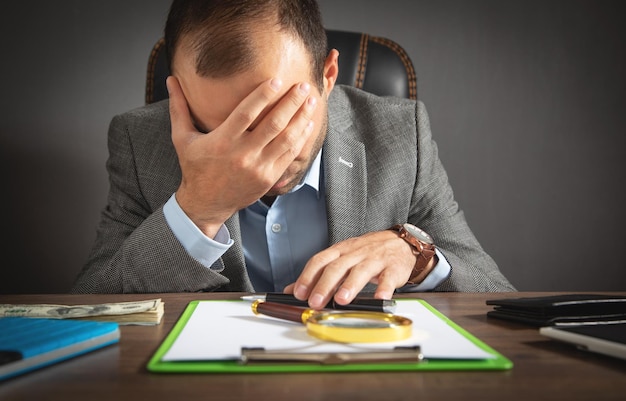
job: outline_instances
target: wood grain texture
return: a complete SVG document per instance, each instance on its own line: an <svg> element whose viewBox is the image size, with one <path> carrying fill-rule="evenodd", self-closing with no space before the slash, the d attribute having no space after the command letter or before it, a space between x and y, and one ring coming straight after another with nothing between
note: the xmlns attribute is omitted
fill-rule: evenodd
<svg viewBox="0 0 626 401"><path fill-rule="evenodd" d="M487 318L486 312L492 308L485 304L486 299L548 295L554 293L515 293L499 294L435 293L420 294L422 298L459 325L513 361L513 370L490 372L411 372L268 374L156 374L147 372L145 366L190 301L202 299L238 299L243 293L203 294L71 295L0 295L0 303L44 303L77 304L127 301L161 297L165 303L165 313L162 324L156 327L123 326L121 340L118 344L0 384L0 400L44 399L49 400L172 400L181 399L242 400L372 400L381 401L420 399L439 400L532 400L555 399L576 400L622 400L626 391L626 361L580 351L568 345L552 341L540 335L536 328L516 323Z"/></svg>

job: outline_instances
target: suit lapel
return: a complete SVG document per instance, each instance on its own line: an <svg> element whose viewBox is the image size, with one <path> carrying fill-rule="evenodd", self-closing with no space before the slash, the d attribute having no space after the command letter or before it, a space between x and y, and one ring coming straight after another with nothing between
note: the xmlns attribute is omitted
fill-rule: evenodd
<svg viewBox="0 0 626 401"><path fill-rule="evenodd" d="M342 240L362 234L364 226L367 197L367 173L365 149L364 144L350 137L347 132L350 125L346 120L343 125L339 122L329 121L329 127L323 153L328 222L329 242L333 244Z"/></svg>

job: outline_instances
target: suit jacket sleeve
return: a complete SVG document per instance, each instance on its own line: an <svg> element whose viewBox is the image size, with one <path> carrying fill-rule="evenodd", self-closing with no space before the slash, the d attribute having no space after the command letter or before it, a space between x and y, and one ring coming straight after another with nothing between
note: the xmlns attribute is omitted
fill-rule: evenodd
<svg viewBox="0 0 626 401"><path fill-rule="evenodd" d="M469 292L492 291L511 291L515 289L502 274L494 261L483 249L470 229L463 214L454 198L446 172L438 156L438 149L432 137L428 116L424 105L418 102L416 111L417 127L417 153L418 165L409 221L432 234L438 248L445 256L451 266L451 272L448 278L435 289L441 291L462 291Z"/></svg>
<svg viewBox="0 0 626 401"><path fill-rule="evenodd" d="M163 105L155 117L153 109L143 109L115 117L111 123L108 136L109 158L107 162L110 184L107 204L102 213L95 243L86 264L75 282L72 292L83 293L179 292L206 291L227 288L231 280L225 275L223 260L218 260L212 269L208 269L187 254L168 226L161 207L176 189L180 178L178 163L169 135L169 122L163 115Z"/></svg>

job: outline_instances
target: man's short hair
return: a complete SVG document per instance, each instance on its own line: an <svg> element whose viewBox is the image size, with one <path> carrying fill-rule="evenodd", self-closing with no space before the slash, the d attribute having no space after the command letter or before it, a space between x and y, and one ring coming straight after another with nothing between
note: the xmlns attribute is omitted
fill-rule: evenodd
<svg viewBox="0 0 626 401"><path fill-rule="evenodd" d="M313 80L321 90L323 86L323 71L328 49L326 35L323 25L320 11L316 0L174 0L171 6L165 28L166 52L171 71L173 59L181 44L181 40L185 38L185 44L195 57L196 72L201 76L216 78L228 77L245 71L254 66L259 55L253 45L253 36L257 26L260 30L269 23L275 23L281 31L288 33L301 41L311 57Z"/></svg>

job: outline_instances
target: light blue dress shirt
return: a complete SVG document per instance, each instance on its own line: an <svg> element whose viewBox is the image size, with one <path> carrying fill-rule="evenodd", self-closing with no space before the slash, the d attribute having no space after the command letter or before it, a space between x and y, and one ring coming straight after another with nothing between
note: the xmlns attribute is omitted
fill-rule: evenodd
<svg viewBox="0 0 626 401"><path fill-rule="evenodd" d="M312 164L303 181L287 194L277 197L270 208L259 200L239 213L242 241L249 275L256 292L282 292L285 286L295 282L310 257L328 247L328 236L326 206L321 171L321 150Z"/></svg>
<svg viewBox="0 0 626 401"><path fill-rule="evenodd" d="M287 194L277 197L270 208L260 200L239 212L242 241L247 268L252 283L256 292L282 292L283 288L296 280L310 257L328 247L328 236L326 207L320 151L312 164L303 181ZM214 239L205 236L186 215L177 202L174 194L163 207L164 214L167 222L174 234L189 254L208 268L234 243L225 225L222 226ZM450 274L450 265L438 250L439 263L421 284L402 287L398 291L403 292L427 291L433 289Z"/></svg>

